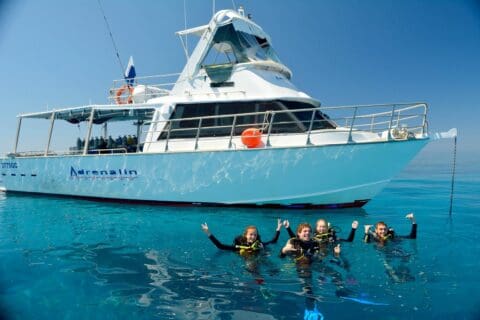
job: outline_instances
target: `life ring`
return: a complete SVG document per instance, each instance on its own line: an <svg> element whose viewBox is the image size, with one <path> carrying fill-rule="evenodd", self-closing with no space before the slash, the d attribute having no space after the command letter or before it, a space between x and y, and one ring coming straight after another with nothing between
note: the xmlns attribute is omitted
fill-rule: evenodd
<svg viewBox="0 0 480 320"><path fill-rule="evenodd" d="M116 103L120 105L123 104L132 104L133 102L133 97L132 95L134 90L133 86L126 84L124 85L116 91L115 98ZM123 99L123 97L124 93L128 90L129 94L127 98L125 99Z"/></svg>

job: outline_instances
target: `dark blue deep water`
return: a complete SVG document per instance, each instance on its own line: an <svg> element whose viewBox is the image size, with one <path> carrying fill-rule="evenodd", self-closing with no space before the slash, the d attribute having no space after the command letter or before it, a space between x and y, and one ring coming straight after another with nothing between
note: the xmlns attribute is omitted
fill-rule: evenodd
<svg viewBox="0 0 480 320"><path fill-rule="evenodd" d="M51 197L35 197L0 193L0 310L5 319L304 319L306 309L317 308L326 319L480 319L480 250L479 221L480 199L480 170L477 161L458 162L453 216L448 216L451 169L451 154L447 152L433 161L420 156L378 196L362 209L311 211L220 208L187 208L117 204ZM257 259L245 259L233 253L218 251L201 231L200 224L206 221L217 238L228 244L246 225L257 224L264 240L273 236L277 217L290 220L293 227L304 221L312 223L319 217L325 217L342 230L340 234L346 237L353 219L360 220L360 225L355 242L342 244L342 261L329 259L316 263L308 270L297 270L291 259L280 259L277 254L288 238L283 228L279 241ZM411 211L415 212L419 228L417 240L405 240L386 249L362 242L363 224L384 220L394 227L398 234L409 234L410 226L404 215Z"/></svg>

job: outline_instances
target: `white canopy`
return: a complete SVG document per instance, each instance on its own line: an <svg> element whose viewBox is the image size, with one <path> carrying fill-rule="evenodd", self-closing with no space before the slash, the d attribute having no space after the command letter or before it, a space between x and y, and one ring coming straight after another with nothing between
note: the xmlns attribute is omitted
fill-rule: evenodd
<svg viewBox="0 0 480 320"><path fill-rule="evenodd" d="M18 115L21 118L51 119L53 114L55 119L64 120L74 124L85 121L89 121L93 109L94 111L93 122L97 124L103 123L107 121L145 120L151 120L155 109L154 107L140 107L133 105L102 105L92 105L66 109L52 110L41 112L24 114Z"/></svg>

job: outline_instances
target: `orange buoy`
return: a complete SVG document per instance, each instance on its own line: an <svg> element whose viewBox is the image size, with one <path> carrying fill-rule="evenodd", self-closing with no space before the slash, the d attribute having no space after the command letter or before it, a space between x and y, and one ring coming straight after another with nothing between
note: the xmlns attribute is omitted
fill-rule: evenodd
<svg viewBox="0 0 480 320"><path fill-rule="evenodd" d="M241 136L241 140L243 144L249 148L255 148L259 146L260 146L262 133L259 129L255 128L247 128L242 132Z"/></svg>

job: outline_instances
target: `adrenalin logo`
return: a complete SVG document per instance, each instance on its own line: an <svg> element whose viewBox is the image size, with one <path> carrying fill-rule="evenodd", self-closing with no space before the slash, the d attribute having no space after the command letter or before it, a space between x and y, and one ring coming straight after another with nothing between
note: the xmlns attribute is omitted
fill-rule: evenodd
<svg viewBox="0 0 480 320"><path fill-rule="evenodd" d="M123 169L112 169L94 170L80 169L76 169L71 165L70 174L71 178L104 179L133 179L138 177L138 173L137 170Z"/></svg>

